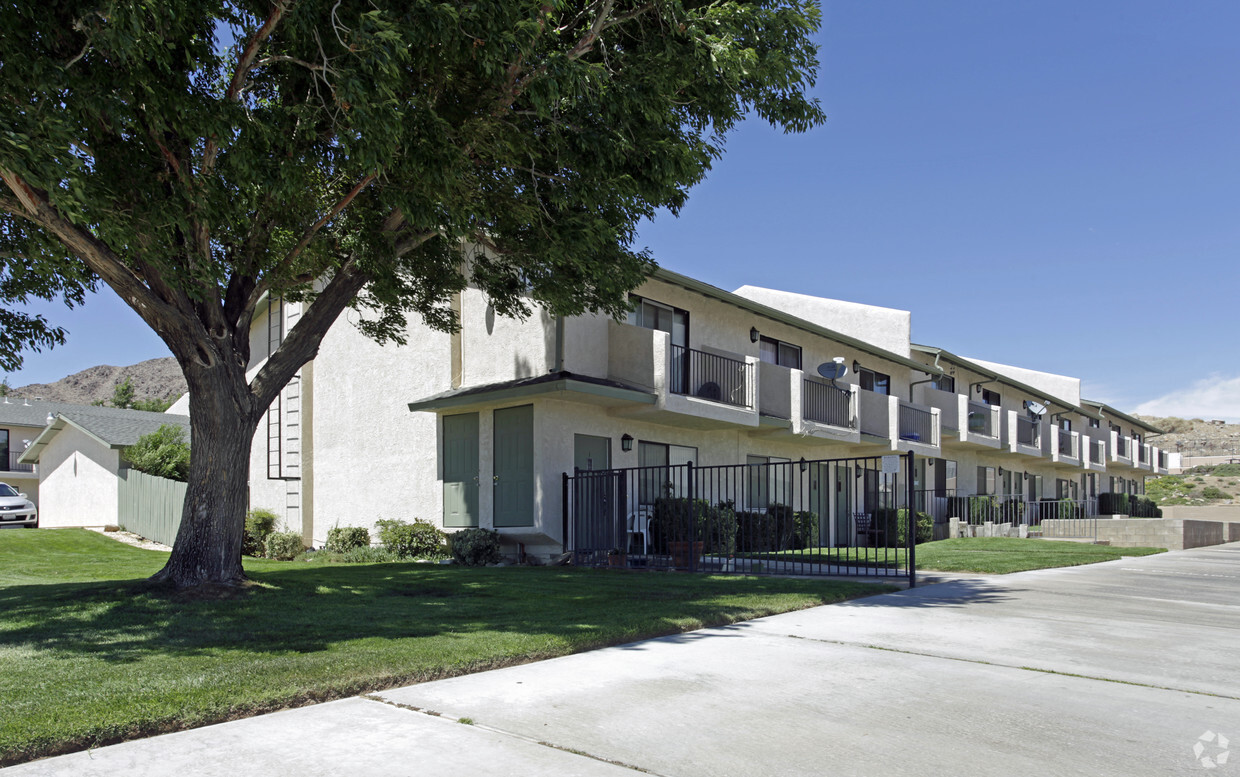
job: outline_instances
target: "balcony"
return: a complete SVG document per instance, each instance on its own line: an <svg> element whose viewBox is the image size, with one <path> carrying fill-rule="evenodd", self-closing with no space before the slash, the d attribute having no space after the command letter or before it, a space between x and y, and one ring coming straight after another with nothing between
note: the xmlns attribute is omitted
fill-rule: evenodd
<svg viewBox="0 0 1240 777"><path fill-rule="evenodd" d="M807 421L842 428L852 428L855 424L855 415L853 411L853 398L851 390L838 388L825 381L804 377L802 383L802 418Z"/></svg>
<svg viewBox="0 0 1240 777"><path fill-rule="evenodd" d="M1051 460L1053 464L1063 467L1077 468L1083 465L1080 452L1081 438L1079 433L1063 429L1056 429L1051 450Z"/></svg>
<svg viewBox="0 0 1240 777"><path fill-rule="evenodd" d="M1081 443L1084 447L1084 458L1082 462L1083 467L1087 470L1094 471L1105 471L1106 467L1106 445L1105 441L1082 436Z"/></svg>
<svg viewBox="0 0 1240 777"><path fill-rule="evenodd" d="M18 460L23 452L10 450L7 457L7 461L0 460L0 464L7 465L7 467L4 471L8 473L34 473L34 465L21 463Z"/></svg>
<svg viewBox="0 0 1240 777"><path fill-rule="evenodd" d="M924 455L939 452L941 421L939 409L916 404L895 397L866 390L858 390L859 427L862 434L883 439L890 450L915 451Z"/></svg>
<svg viewBox="0 0 1240 777"><path fill-rule="evenodd" d="M613 411L618 415L643 418L659 423L690 428L715 429L759 426L757 378L758 359L723 352L683 347L671 344L669 333L612 321L608 323L608 378L631 385L650 389L655 396L653 404L620 407Z"/></svg>
<svg viewBox="0 0 1240 777"><path fill-rule="evenodd" d="M1153 469L1153 460L1151 448L1150 444L1138 443L1134 441L1133 448L1135 449L1137 458L1136 464L1137 468L1149 471Z"/></svg>
<svg viewBox="0 0 1240 777"><path fill-rule="evenodd" d="M1169 455L1166 451L1156 450L1154 465L1155 467L1155 474L1164 475L1169 474Z"/></svg>
<svg viewBox="0 0 1240 777"><path fill-rule="evenodd" d="M970 401L966 395L923 386L919 392L921 403L939 411L941 428L956 437L956 444L965 447L995 449L1000 448L999 430L1001 422L1000 407Z"/></svg>
<svg viewBox="0 0 1240 777"><path fill-rule="evenodd" d="M1006 430L1006 438L1007 446L1011 452L1032 456L1043 457L1042 444L1043 438L1041 421L1032 419L1011 409L1008 413L1008 421Z"/></svg>
<svg viewBox="0 0 1240 777"><path fill-rule="evenodd" d="M1134 446L1131 438L1121 435L1115 431L1111 431L1111 459L1110 464L1129 467L1133 466L1133 455L1132 450Z"/></svg>

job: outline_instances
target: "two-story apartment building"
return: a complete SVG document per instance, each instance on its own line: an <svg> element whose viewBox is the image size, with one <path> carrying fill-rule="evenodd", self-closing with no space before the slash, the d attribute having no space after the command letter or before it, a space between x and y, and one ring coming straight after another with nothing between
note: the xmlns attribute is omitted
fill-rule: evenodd
<svg viewBox="0 0 1240 777"><path fill-rule="evenodd" d="M538 312L523 322L498 316L476 288L454 298L462 329L450 335L412 324L407 346L376 347L344 318L326 336L316 359L286 388L256 435L252 457L251 504L275 509L317 545L336 524L370 526L378 518L428 519L447 528L486 526L533 554L555 554L564 544L564 472L678 465L765 465L850 458L914 452L913 485L928 511L945 512L949 496L981 494L1039 499L1085 499L1103 491L1140 490L1144 475L1158 472L1159 452L1135 436L1157 431L1104 405L1081 401L1078 380L960 357L942 349L912 344L910 313L754 287L729 292L661 268L633 296L633 310L624 322L597 315L557 318ZM875 474L861 465L805 478L824 517L819 542L839 545L847 537L829 495ZM254 370L295 319L298 307L275 303L259 311L253 331ZM755 485L738 498L750 502L775 498Z"/></svg>

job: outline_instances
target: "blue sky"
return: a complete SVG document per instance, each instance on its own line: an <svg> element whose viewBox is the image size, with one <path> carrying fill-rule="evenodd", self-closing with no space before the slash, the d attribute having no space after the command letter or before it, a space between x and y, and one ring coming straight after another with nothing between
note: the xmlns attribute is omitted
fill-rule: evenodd
<svg viewBox="0 0 1240 777"><path fill-rule="evenodd" d="M1127 409L1240 420L1240 48L1240 4L1233 2L906 2L824 2L818 94L829 117L825 126L804 135L785 135L752 120L730 137L726 154L677 219L665 214L641 230L640 240L664 266L726 289L754 284L913 311L913 339L965 355L1082 377L1084 395ZM117 300L99 298L71 317L54 308L47 314L71 329L69 345L27 358L25 370L8 377L12 385L52 380L97 363L126 364L167 354L161 343Z"/></svg>

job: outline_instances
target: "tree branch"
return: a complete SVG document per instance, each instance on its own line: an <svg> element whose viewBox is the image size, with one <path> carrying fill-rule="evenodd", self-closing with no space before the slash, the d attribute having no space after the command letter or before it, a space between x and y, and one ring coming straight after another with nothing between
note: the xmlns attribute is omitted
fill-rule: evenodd
<svg viewBox="0 0 1240 777"><path fill-rule="evenodd" d="M377 178L377 173L370 173L365 176L318 221L306 230L301 239L282 261L277 269L287 266L293 262L296 258L309 244L321 229L347 207L361 191Z"/></svg>

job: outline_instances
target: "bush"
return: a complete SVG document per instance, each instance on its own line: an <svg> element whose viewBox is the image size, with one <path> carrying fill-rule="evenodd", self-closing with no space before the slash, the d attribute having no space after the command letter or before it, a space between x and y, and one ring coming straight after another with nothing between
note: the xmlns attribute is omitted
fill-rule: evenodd
<svg viewBox="0 0 1240 777"><path fill-rule="evenodd" d="M266 537L265 543L266 557L283 561L292 561L305 550L300 533L294 532L273 532Z"/></svg>
<svg viewBox="0 0 1240 777"><path fill-rule="evenodd" d="M497 563L503 558L500 549L500 538L498 532L479 528L468 528L448 535L448 544L453 557L458 563L467 566L482 566L493 563Z"/></svg>
<svg viewBox="0 0 1240 777"><path fill-rule="evenodd" d="M814 512L804 511L794 513L795 529L795 549L805 549L819 546L819 532L820 528L818 514Z"/></svg>
<svg viewBox="0 0 1240 777"><path fill-rule="evenodd" d="M736 551L738 515L732 502L721 502L713 507L705 500L691 500L675 497L656 498L649 525L650 547L661 553L669 552L668 542L703 541L703 552L716 555L732 555Z"/></svg>
<svg viewBox="0 0 1240 777"><path fill-rule="evenodd" d="M1212 486L1208 486L1202 490L1202 496L1207 499L1225 499L1229 497L1227 493L1216 487Z"/></svg>
<svg viewBox="0 0 1240 777"><path fill-rule="evenodd" d="M908 508L883 508L875 511L873 527L879 531L874 543L876 547L907 547ZM915 541L918 544L931 541L933 537L933 518L930 514L918 511L915 515L916 524Z"/></svg>
<svg viewBox="0 0 1240 777"><path fill-rule="evenodd" d="M245 521L243 540L243 554L255 557L262 557L265 552L265 543L268 536L273 532L277 518L275 512L262 508L255 508L247 513Z"/></svg>
<svg viewBox="0 0 1240 777"><path fill-rule="evenodd" d="M1240 464L1230 463L1214 466L1212 474L1217 477L1229 477L1240 476Z"/></svg>
<svg viewBox="0 0 1240 777"><path fill-rule="evenodd" d="M134 469L151 475L185 482L188 476L190 457L190 446L185 437L184 427L163 423L157 430L139 438L137 442L124 450L124 455Z"/></svg>
<svg viewBox="0 0 1240 777"><path fill-rule="evenodd" d="M322 563L384 563L401 561L402 559L387 548L366 546L364 547L356 547L343 552L332 552L325 549L309 556L309 560Z"/></svg>
<svg viewBox="0 0 1240 777"><path fill-rule="evenodd" d="M444 558L447 554L446 550L447 534L429 522L417 519L412 523L397 519L379 519L375 523L380 544L398 558L422 558L433 559Z"/></svg>
<svg viewBox="0 0 1240 777"><path fill-rule="evenodd" d="M369 531L362 527L338 527L329 530L324 548L327 552L344 553L357 548L369 547L370 543Z"/></svg>

